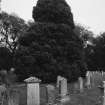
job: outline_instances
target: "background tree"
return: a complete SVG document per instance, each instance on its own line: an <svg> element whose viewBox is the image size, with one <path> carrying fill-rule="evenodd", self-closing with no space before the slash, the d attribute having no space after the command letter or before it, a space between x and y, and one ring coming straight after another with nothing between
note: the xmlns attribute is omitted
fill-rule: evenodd
<svg viewBox="0 0 105 105"><path fill-rule="evenodd" d="M88 44L92 44L92 43L94 39L94 33L93 32L89 30L89 28L78 23L79 24L75 23L75 29L74 30L75 34L76 34L82 39L84 43L84 47L87 47Z"/></svg>
<svg viewBox="0 0 105 105"><path fill-rule="evenodd" d="M11 67L12 61L11 56L12 58L12 55L9 49L5 47L0 47L0 71L2 69L6 69L7 70Z"/></svg>
<svg viewBox="0 0 105 105"><path fill-rule="evenodd" d="M10 14L12 15L5 13L7 12L2 12L1 15L0 31L0 45L1 47L5 47L9 49L11 53L12 56L11 56L14 63L15 53L18 48L19 43L18 45L18 39L20 36L21 35L28 29L28 26L26 25L24 20L13 14ZM12 67L14 65L13 63Z"/></svg>
<svg viewBox="0 0 105 105"><path fill-rule="evenodd" d="M28 28L27 25L26 25L24 20L13 14L10 15L4 12L2 12L1 17L2 24L1 22L0 27L1 40L0 41L1 45L3 45L8 48L9 48L12 53L14 52L17 46L17 41L19 36L23 34L26 30Z"/></svg>
<svg viewBox="0 0 105 105"><path fill-rule="evenodd" d="M89 30L89 28L80 24L76 24L76 27L74 31L76 35L77 34L83 41L84 45L84 50L85 54L84 52L85 57L85 61L87 66L87 68L89 71L93 70L91 71L96 71L97 69L96 68L95 59L98 58L94 56L94 52L95 44L97 38L93 37L95 36L93 32Z"/></svg>
<svg viewBox="0 0 105 105"><path fill-rule="evenodd" d="M18 61L19 61L23 70L24 71L20 70L20 72L24 73L24 76L25 76L34 75L39 77L45 82L52 82L56 81L56 79L57 75L61 75L68 78L68 79L72 81L77 79L80 76L84 76L85 74L86 66L84 62L83 42L79 36L74 33L74 27L75 29L73 18L70 7L68 5L65 1L66 0L38 0L37 4L33 9L33 17L35 21L35 25L34 23L29 29L24 36L20 37L19 41L21 46L20 46L19 50L21 51L22 49L22 53L20 53L20 57ZM19 72L19 67L18 70ZM23 76L19 76L22 77L23 77Z"/></svg>
<svg viewBox="0 0 105 105"><path fill-rule="evenodd" d="M91 55L90 53L91 59L90 58L91 62L93 62L91 66L92 66L91 69L92 67L94 71L94 69L97 70L102 71L103 70L104 72L105 68L105 59L104 61L105 57L105 33L101 33L99 37L98 35L95 39L94 37L93 46L91 46L92 51Z"/></svg>

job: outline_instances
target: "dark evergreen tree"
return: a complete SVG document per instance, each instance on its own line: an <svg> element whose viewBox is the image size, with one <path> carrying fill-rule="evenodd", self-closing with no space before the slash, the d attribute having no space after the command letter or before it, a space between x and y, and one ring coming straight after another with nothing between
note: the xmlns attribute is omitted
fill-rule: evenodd
<svg viewBox="0 0 105 105"><path fill-rule="evenodd" d="M33 9L33 17L36 22L52 23L59 24L66 24L70 26L72 28L74 28L73 16L71 12L71 10L69 6L65 1L66 0L38 0L37 4Z"/></svg>
<svg viewBox="0 0 105 105"><path fill-rule="evenodd" d="M11 66L12 62L12 55L9 49L5 47L0 47L0 70L3 69L9 70Z"/></svg>
<svg viewBox="0 0 105 105"><path fill-rule="evenodd" d="M20 51L24 52L25 53L23 55L21 52L20 57L20 59L25 59L20 61L24 69L24 74L28 75L27 76L31 74L37 76L39 76L43 81L48 82L52 82L56 80L56 76L59 75L61 75L68 78L70 80L75 80L80 76L84 76L85 74L84 52L83 49L83 42L79 37L79 36L74 33L74 27L75 29L73 18L70 7L68 5L65 1L66 0L38 0L37 4L33 9L33 17L35 21L35 22L26 33L24 36L20 37L20 39L19 41L21 46L20 47ZM28 69L25 68L27 67Z"/></svg>

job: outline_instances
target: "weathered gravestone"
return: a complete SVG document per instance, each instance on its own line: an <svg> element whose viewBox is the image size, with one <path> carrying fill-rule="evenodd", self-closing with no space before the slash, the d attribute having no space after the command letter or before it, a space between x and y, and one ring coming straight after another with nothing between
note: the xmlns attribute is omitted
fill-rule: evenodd
<svg viewBox="0 0 105 105"><path fill-rule="evenodd" d="M59 89L59 94L60 98L58 98L58 102L59 100L62 104L63 103L70 101L70 98L68 94L67 81L67 79L63 77L59 76L58 76L57 80L59 81L57 83L59 84L57 85Z"/></svg>
<svg viewBox="0 0 105 105"><path fill-rule="evenodd" d="M57 79L57 86L59 93L60 96L64 96L68 94L67 87L67 79L61 76L58 76Z"/></svg>
<svg viewBox="0 0 105 105"><path fill-rule="evenodd" d="M83 78L81 77L79 77L79 82L80 88L80 92L83 92L84 88L83 83Z"/></svg>
<svg viewBox="0 0 105 105"><path fill-rule="evenodd" d="M67 79L65 78L63 78L60 83L61 83L61 96L66 96L68 94L67 85Z"/></svg>
<svg viewBox="0 0 105 105"><path fill-rule="evenodd" d="M59 88L60 87L60 83L63 78L62 76L57 76L57 83L56 87Z"/></svg>
<svg viewBox="0 0 105 105"><path fill-rule="evenodd" d="M95 72L90 72L90 74L91 80L90 78L91 82L91 87L95 87L95 82L96 76L96 72L94 71Z"/></svg>
<svg viewBox="0 0 105 105"><path fill-rule="evenodd" d="M53 105L55 102L56 96L55 91L56 93L55 88L53 85L48 85L46 86L47 90L47 102L48 104L52 104Z"/></svg>
<svg viewBox="0 0 105 105"><path fill-rule="evenodd" d="M41 81L42 80L37 79L39 78L33 77L31 77L29 78L25 80L24 80L27 84L27 105L40 105L40 89L39 85Z"/></svg>
<svg viewBox="0 0 105 105"><path fill-rule="evenodd" d="M91 88L91 81L90 80L91 76L90 71L87 71L86 76L86 86L87 88Z"/></svg>

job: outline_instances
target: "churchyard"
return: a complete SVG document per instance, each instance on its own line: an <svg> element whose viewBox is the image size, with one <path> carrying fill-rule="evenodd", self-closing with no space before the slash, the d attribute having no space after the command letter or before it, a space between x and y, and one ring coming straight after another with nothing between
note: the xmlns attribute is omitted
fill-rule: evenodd
<svg viewBox="0 0 105 105"><path fill-rule="evenodd" d="M23 84L19 84L11 85L11 86L7 88L3 88L6 86L0 86L1 96L0 105L105 105L105 99L104 95L105 95L104 91L105 85L104 81L105 79L105 73L103 72L88 72L87 75L86 79L83 79L81 76L76 82L72 83L67 83L67 79L61 76L58 76L57 79L57 83L55 84L42 84L40 79L39 81L39 79L35 77L31 77L25 80Z"/></svg>
<svg viewBox="0 0 105 105"><path fill-rule="evenodd" d="M105 105L105 72L93 71L91 69L97 70L100 69L105 70L105 60L104 56L105 46L105 32L100 34L101 36L95 38L93 33L84 26L76 24L72 13L71 8L66 2L66 0L38 0L34 7L33 5L32 15L33 21L26 22L22 19L17 16L10 15L0 10L0 36L1 34L0 43L1 47L0 48L0 91L0 105ZM16 83L15 81L18 77L18 82L24 81L21 83ZM50 84L43 84L43 80L46 83ZM26 9L23 13L27 13ZM78 80L74 82L75 78ZM79 76L81 76L87 77L85 78ZM77 8L78 12L80 10ZM10 70L11 66L13 68Z"/></svg>

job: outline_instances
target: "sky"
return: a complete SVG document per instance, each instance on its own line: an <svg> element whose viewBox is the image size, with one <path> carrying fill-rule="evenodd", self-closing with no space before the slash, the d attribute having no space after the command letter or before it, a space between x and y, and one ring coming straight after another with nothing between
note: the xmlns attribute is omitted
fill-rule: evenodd
<svg viewBox="0 0 105 105"><path fill-rule="evenodd" d="M66 0L67 2L70 6L73 14L74 20L77 23L79 23L87 27L95 33L93 34L99 34L100 32L104 32L105 30L105 11L104 13L105 9L105 0ZM2 0L2 5L1 3L2 7L1 5L2 10L3 10L9 13L15 13L20 17L26 20L27 21L32 19L32 10L34 5L36 5L37 0Z"/></svg>

